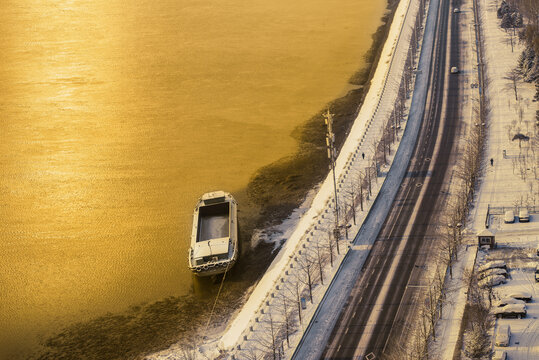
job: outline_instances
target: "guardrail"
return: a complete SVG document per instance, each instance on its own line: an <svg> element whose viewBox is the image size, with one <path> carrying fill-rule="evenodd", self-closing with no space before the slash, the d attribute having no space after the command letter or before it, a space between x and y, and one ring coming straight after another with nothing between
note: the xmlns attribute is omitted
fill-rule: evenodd
<svg viewBox="0 0 539 360"><path fill-rule="evenodd" d="M504 215L506 211L512 210L513 211L518 214L521 208L522 209L527 209L530 214L539 214L539 206L514 206L516 205L511 206L491 207L489 204L487 212L487 216L490 215Z"/></svg>

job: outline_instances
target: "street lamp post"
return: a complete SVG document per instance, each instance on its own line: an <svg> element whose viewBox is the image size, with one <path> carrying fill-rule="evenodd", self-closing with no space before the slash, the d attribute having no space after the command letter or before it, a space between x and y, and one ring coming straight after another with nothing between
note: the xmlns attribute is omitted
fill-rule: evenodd
<svg viewBox="0 0 539 360"><path fill-rule="evenodd" d="M324 115L325 121L327 128L326 138L326 142L328 157L330 161L330 167L332 171L333 175L334 193L335 215L335 226L338 230L339 222L339 215L338 198L336 182L335 167L335 160L336 156L335 152L335 136L332 129L333 123L333 119L331 114L328 109Z"/></svg>

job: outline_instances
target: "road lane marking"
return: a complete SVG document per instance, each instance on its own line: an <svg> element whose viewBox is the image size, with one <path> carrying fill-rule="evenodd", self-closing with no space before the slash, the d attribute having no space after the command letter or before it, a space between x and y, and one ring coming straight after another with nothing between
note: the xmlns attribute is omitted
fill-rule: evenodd
<svg viewBox="0 0 539 360"><path fill-rule="evenodd" d="M360 251L366 251L364 250L370 251L372 247L372 245L365 244L363 245L353 245L351 248L351 250Z"/></svg>

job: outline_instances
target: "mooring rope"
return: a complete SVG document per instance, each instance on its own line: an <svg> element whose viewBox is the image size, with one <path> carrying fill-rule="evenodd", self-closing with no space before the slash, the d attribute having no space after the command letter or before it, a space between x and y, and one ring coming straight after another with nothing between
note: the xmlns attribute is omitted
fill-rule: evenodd
<svg viewBox="0 0 539 360"><path fill-rule="evenodd" d="M223 287L225 278L228 271L228 268L231 262L230 260L227 265L225 269L221 283L217 294L213 305L209 316L208 321L205 328L205 332L207 332L207 330L210 324L212 316L220 294Z"/></svg>

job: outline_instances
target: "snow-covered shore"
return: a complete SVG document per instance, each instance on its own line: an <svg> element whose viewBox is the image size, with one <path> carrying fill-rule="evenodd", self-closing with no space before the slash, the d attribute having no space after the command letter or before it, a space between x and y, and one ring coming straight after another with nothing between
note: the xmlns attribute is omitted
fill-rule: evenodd
<svg viewBox="0 0 539 360"><path fill-rule="evenodd" d="M312 198L308 199L303 206L277 228L280 239L285 238L286 242L242 308L230 322L223 333L209 339L198 348L198 353L207 358L226 357L241 357L240 353L254 352L261 341L249 341L266 330L260 329L267 325L267 314L277 307L275 303L279 297L279 292L286 288L290 273L298 269L297 257L301 252L327 236L334 223L334 215L332 211L333 197L333 174L329 174ZM378 142L382 134L382 127L390 116L397 98L406 59L409 53L412 30L419 8L419 0L402 0L397 9L368 93L336 162L336 175L339 192L342 196L356 180L357 173L372 164L372 145ZM309 304L302 312L303 317L299 328L307 324L333 275L348 249L347 242L341 241L341 254L335 254L332 266L326 266L322 277L326 279L325 284L317 285L313 292L313 305ZM377 178L373 185L372 194L362 212L358 203L355 224L349 219L349 233L353 235L358 231L381 185L383 179ZM184 354L178 345L148 357L148 359L181 359ZM292 339L288 350L292 349L301 337L301 331L292 334Z"/></svg>

